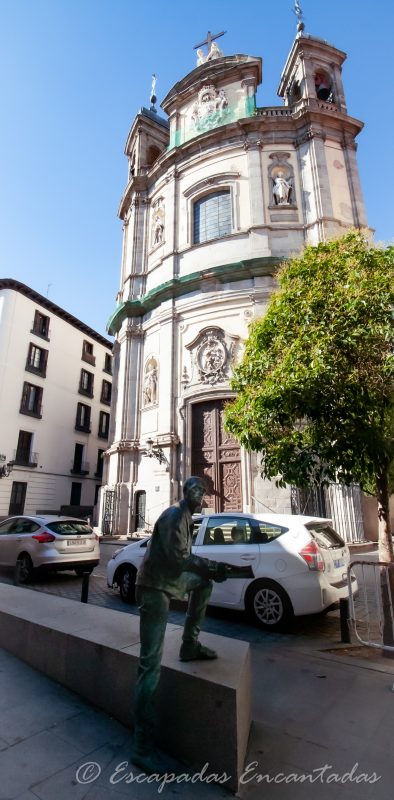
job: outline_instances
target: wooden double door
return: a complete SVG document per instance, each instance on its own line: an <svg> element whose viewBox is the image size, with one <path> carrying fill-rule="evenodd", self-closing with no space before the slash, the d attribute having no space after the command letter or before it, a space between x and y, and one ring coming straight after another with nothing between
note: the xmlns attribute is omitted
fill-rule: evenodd
<svg viewBox="0 0 394 800"><path fill-rule="evenodd" d="M222 512L242 510L241 457L240 446L224 428L224 410L225 400L215 400L193 404L192 409L192 454L191 458L192 474L204 478L207 488L207 493L204 499L204 506L211 508L216 512Z"/></svg>

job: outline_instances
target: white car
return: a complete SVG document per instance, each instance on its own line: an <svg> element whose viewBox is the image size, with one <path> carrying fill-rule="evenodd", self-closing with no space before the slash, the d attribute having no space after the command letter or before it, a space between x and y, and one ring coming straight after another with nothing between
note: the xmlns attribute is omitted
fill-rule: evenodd
<svg viewBox="0 0 394 800"><path fill-rule="evenodd" d="M349 551L344 541L335 531L330 520L296 515L252 514L229 512L194 517L193 552L202 557L239 566L251 565L254 578L231 578L222 583L214 583L209 604L222 607L246 610L262 628L274 630L288 623L292 617L322 612L337 604L340 599L348 596L347 570L349 562ZM123 601L133 602L136 573L143 558L149 537L116 550L107 567L107 583L110 588L119 587ZM357 592L357 580L352 577L352 594Z"/></svg>
<svg viewBox="0 0 394 800"><path fill-rule="evenodd" d="M71 569L81 576L85 571L90 572L99 564L100 554L98 537L85 520L53 515L45 516L17 516L9 518L0 523L0 566L17 567L19 583L26 583L30 582L36 569L41 568L60 570Z"/></svg>

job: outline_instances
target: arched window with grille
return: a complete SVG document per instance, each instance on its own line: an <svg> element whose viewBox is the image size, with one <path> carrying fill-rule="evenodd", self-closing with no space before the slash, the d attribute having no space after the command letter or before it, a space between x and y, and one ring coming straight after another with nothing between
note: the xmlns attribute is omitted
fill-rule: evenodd
<svg viewBox="0 0 394 800"><path fill-rule="evenodd" d="M193 240L195 244L201 243L230 234L232 226L231 213L231 198L230 189L209 194L198 200L194 204L193 235Z"/></svg>

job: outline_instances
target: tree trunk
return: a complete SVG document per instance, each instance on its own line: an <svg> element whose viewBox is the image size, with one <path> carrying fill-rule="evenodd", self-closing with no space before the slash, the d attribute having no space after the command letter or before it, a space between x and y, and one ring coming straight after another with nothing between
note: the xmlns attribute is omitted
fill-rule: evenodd
<svg viewBox="0 0 394 800"><path fill-rule="evenodd" d="M393 545L390 527L389 504L388 476L386 471L377 476L376 485L377 490L379 530L379 561L393 564L394 560ZM394 648L394 566L388 569L381 568L381 585L383 620L383 644ZM393 659L394 655L392 651L383 650L383 655Z"/></svg>
<svg viewBox="0 0 394 800"><path fill-rule="evenodd" d="M376 490L378 505L378 518L379 522L378 526L379 536L379 561L393 562L394 558L393 545L390 527L389 500L388 477L387 472L383 472L376 478Z"/></svg>

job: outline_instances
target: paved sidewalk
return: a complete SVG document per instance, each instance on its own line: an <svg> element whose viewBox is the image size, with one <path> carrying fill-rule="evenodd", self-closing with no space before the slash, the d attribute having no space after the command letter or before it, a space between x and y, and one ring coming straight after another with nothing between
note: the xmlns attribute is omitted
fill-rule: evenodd
<svg viewBox="0 0 394 800"><path fill-rule="evenodd" d="M240 796L246 800L307 800L351 800L387 800L392 797L393 757L394 664L378 655L375 659L352 659L346 651L324 652L328 641L311 643L301 638L289 646L289 639L279 641L275 638L252 644L253 684L253 725ZM169 798L176 796L193 800L216 800L230 796L223 786L211 784L209 767L200 779L174 761L169 762L179 781L166 784L150 783L130 762L131 734L123 726L6 652L0 649L0 800L82 800L110 800L125 797L140 800L162 796ZM185 772L195 779L196 783L187 782Z"/></svg>

